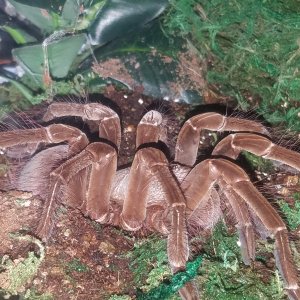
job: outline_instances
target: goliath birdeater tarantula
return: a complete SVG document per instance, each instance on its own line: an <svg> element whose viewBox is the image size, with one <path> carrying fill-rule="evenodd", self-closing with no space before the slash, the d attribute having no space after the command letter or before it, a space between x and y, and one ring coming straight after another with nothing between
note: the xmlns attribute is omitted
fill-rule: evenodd
<svg viewBox="0 0 300 300"><path fill-rule="evenodd" d="M245 172L234 161L243 149L259 156L281 162L300 170L300 154L272 143L264 126L256 122L232 117L226 117L216 113L203 113L188 119L180 130L176 144L174 161L170 163L158 145L165 140L166 134L161 113L152 110L144 115L137 128L136 146L137 150L131 167L117 170L117 159L121 136L121 129L119 117L113 110L104 105L97 103L81 104L56 102L50 105L43 119L47 121L64 116L78 116L84 120L97 122L99 127L99 142L90 143L86 135L80 130L71 126L60 124L54 124L39 128L8 131L0 133L0 147L5 148L20 145L31 145L33 149L43 144L57 144L33 155L18 174L18 189L30 191L45 198L44 209L36 234L45 241L49 238L55 211L58 205L62 200L69 205L79 209L87 216L101 223L119 226L126 230L135 231L143 226L167 235L169 262L174 273L184 269L189 256L188 235L190 227L208 228L214 225L222 213L219 194L220 191L234 214L241 244L242 257L245 264L250 264L255 256L255 232L272 237L275 241L275 253L276 263L284 281L286 291L290 299L300 299L300 289L298 284L297 271L293 261L289 244L287 228L277 212L254 186ZM196 164L200 135L203 129L215 131L227 131L240 132L229 135L218 143L214 149L211 157ZM199 299L198 293L193 283L187 283L180 291L181 299Z"/></svg>

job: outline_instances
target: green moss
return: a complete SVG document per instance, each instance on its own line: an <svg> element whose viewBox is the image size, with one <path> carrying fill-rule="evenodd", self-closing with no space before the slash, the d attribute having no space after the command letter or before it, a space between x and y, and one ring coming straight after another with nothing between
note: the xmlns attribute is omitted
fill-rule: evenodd
<svg viewBox="0 0 300 300"><path fill-rule="evenodd" d="M204 251L208 254L219 260L224 261L224 263L228 265L230 263L235 264L237 260L241 260L240 249L237 243L238 239L237 234L228 234L227 229L224 223L220 221L214 228L212 236L205 242L204 247Z"/></svg>
<svg viewBox="0 0 300 300"><path fill-rule="evenodd" d="M136 284L138 288L142 288L144 290L148 290L154 287L154 286L158 286L162 279L169 277L171 274L168 264L167 249L166 240L160 237L154 235L149 238L136 243L132 252L130 252L129 257L131 261L130 264L130 268L134 274L134 279ZM145 283L145 278L147 278L148 283Z"/></svg>
<svg viewBox="0 0 300 300"><path fill-rule="evenodd" d="M241 260L240 249L237 244L238 238L236 234L228 234L224 225L221 223L216 225L212 236L204 246L206 254L202 267L200 269L201 276L197 277L196 281L203 294L203 299L208 300L212 299L219 300L236 300L241 299L248 300L275 299L273 300L285 299L282 283L276 270L275 274L271 275L267 283L261 281L263 277L249 267L245 266ZM263 243L259 243L261 246L257 248L257 255L262 249L264 252L267 250Z"/></svg>
<svg viewBox="0 0 300 300"><path fill-rule="evenodd" d="M283 200L281 200L277 201L284 216L290 228L290 229L294 230L298 228L300 225L300 193L296 193L292 196L294 196L295 202L293 207L292 207L287 203Z"/></svg>
<svg viewBox="0 0 300 300"><path fill-rule="evenodd" d="M170 297L174 300L174 296L182 286L186 283L190 281L197 275L199 267L202 262L202 257L198 257L192 261L187 263L185 271L179 272L173 275L168 282L162 282L156 287L152 289L146 293L138 293L137 299L142 300L154 300L169 299Z"/></svg>
<svg viewBox="0 0 300 300"><path fill-rule="evenodd" d="M74 259L67 263L66 266L67 272L70 273L74 271L79 272L88 272L89 270L88 266L87 266L81 262L78 258L74 258Z"/></svg>
<svg viewBox="0 0 300 300"><path fill-rule="evenodd" d="M129 257L131 260L130 266L134 274L134 278L138 289L138 299L148 300L153 299L170 299L168 298L176 299L177 291L181 287L187 282L193 279L197 275L202 259L199 257L192 261L187 263L186 271L177 273L172 275L167 256L167 245L166 240L154 235L148 239L136 243L134 250L130 253Z"/></svg>
<svg viewBox="0 0 300 300"><path fill-rule="evenodd" d="M33 289L28 289L30 290L27 290L24 296L24 299L33 300L54 300L54 297L49 293L40 294L38 293Z"/></svg>
<svg viewBox="0 0 300 300"><path fill-rule="evenodd" d="M219 300L240 300L238 299L249 300L273 299L275 300L286 299L283 291L283 287L277 271L272 275L268 283L262 282L262 276L241 264L237 264L237 269L228 268L224 262L211 259L208 261L204 259L203 266L203 270L205 270L202 275L197 278L198 285L202 287L202 292L203 296L202 299L208 300L212 299Z"/></svg>
<svg viewBox="0 0 300 300"><path fill-rule="evenodd" d="M29 252L27 258L21 260L17 259L13 261L6 256L2 257L1 264L0 266L2 270L0 278L0 281L5 281L5 285L4 288L6 292L13 294L17 294L20 289L24 287L27 282L33 279L40 265L44 258L44 248L41 242L38 240L29 236L23 236L19 237L17 236L14 238L35 242L33 243L37 244L40 250L40 255L41 256L37 257L34 252Z"/></svg>
<svg viewBox="0 0 300 300"><path fill-rule="evenodd" d="M110 296L109 300L130 300L133 299L129 296L125 295L119 295L121 296L117 295L114 295Z"/></svg>
<svg viewBox="0 0 300 300"><path fill-rule="evenodd" d="M154 288L158 286L163 280L170 277L171 276L170 271L170 267L167 265L163 265L159 267L157 267L155 268L150 271L146 280L146 284L141 287L142 290L145 291L149 291Z"/></svg>
<svg viewBox="0 0 300 300"><path fill-rule="evenodd" d="M269 173L273 171L274 170L274 166L272 161L261 157L245 151L242 152L243 155L249 163L253 170L257 170L257 171Z"/></svg>
<svg viewBox="0 0 300 300"><path fill-rule="evenodd" d="M219 87L219 93L236 99L242 109L249 108L250 93L252 99L259 100L259 112L271 123L278 123L285 122L291 129L300 130L300 121L298 117L300 96L300 76L298 67L300 63L300 45L299 41L300 29L300 9L299 2L295 0L286 1L232 0L228 1L216 0L187 0L171 0L171 8L165 16L165 31L171 35L178 35L183 37L198 50L201 56L212 63L206 78L209 83Z"/></svg>

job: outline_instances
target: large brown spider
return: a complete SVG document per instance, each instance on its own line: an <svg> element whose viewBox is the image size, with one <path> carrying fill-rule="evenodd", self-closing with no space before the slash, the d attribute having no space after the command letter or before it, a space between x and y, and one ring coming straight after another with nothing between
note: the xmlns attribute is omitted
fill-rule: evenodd
<svg viewBox="0 0 300 300"><path fill-rule="evenodd" d="M8 131L0 133L0 147L12 147L18 145L31 145L34 150L41 144L59 144L34 154L19 173L18 189L30 191L45 198L44 210L36 234L45 241L49 238L53 221L53 215L62 198L71 207L78 208L87 216L101 223L117 225L127 230L134 231L144 227L165 234L168 238L168 257L173 273L184 269L189 256L188 234L190 227L208 228L214 225L222 213L219 195L219 190L234 213L241 244L242 257L245 264L250 264L255 256L255 235L254 228L259 225L258 233L262 233L274 238L276 263L284 281L286 291L290 299L300 299L300 292L296 268L293 262L289 244L287 228L277 212L254 186L245 172L233 162L242 150L289 165L298 170L300 169L300 154L284 148L271 142L268 137L268 131L260 124L253 121L223 116L217 113L205 113L194 116L185 122L179 133L175 150L175 159L171 164L158 146L160 141L164 142L166 134L161 113L152 110L144 115L137 128L136 146L137 150L131 167L117 170L117 158L121 137L121 128L118 116L112 109L99 103L81 104L56 102L50 105L43 119L47 121L64 116L77 116L85 120L98 122L100 142L90 143L82 131L74 127L61 124L54 124L39 128ZM201 133L203 129L218 131L230 131L239 132L225 137L213 150L212 157L195 165ZM193 283L187 283L180 291L181 299L199 299L199 295Z"/></svg>

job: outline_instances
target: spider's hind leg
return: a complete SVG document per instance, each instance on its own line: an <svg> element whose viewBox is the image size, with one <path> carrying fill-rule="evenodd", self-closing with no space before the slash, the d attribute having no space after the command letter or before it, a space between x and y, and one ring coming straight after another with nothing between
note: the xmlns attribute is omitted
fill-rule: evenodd
<svg viewBox="0 0 300 300"><path fill-rule="evenodd" d="M298 284L297 271L293 262L291 251L289 245L286 226L275 209L272 206L253 185L245 172L239 167L230 161L223 159L209 159L202 162L195 166L182 183L182 188L187 199L188 209L195 210L199 202L203 201L206 195L215 184L223 181L244 201L260 220L269 233L269 235L275 239L275 254L277 266L282 276L285 283L285 288L290 299L300 299L300 288Z"/></svg>
<svg viewBox="0 0 300 300"><path fill-rule="evenodd" d="M269 139L263 136L251 133L234 133L236 134L231 134L220 141L216 146L212 154L215 155L219 155L229 157L233 159L237 158L242 150L244 150L267 159L275 160L288 165L300 171L300 154L296 152L275 144Z"/></svg>
<svg viewBox="0 0 300 300"><path fill-rule="evenodd" d="M220 180L218 183L222 190L233 211L235 218L237 222L236 226L238 231L241 251L243 261L246 265L250 265L252 260L254 260L255 256L255 234L250 214L247 205L241 198L232 188L231 186L226 184L224 181Z"/></svg>
<svg viewBox="0 0 300 300"><path fill-rule="evenodd" d="M227 156L231 158L236 159L242 150L248 151L254 154L268 159L272 159L286 164L291 166L300 171L300 154L298 153L272 143L267 137L249 133L238 133L230 135L217 144L212 154ZM275 238L275 253L276 263L282 275L285 282L287 291L290 299L300 299L300 290L297 279L296 272L293 262L289 245L287 229L281 219L276 220L277 224L274 228L266 225L264 221L269 217L265 214L261 219L261 220L269 231Z"/></svg>

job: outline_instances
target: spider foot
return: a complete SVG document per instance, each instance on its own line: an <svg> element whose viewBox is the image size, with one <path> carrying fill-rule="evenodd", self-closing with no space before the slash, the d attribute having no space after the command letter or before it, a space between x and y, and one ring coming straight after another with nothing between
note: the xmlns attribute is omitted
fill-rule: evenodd
<svg viewBox="0 0 300 300"><path fill-rule="evenodd" d="M135 231L139 230L142 226L143 223L134 219L135 218L129 219L127 218L125 219L122 213L120 216L120 226L124 229L130 231Z"/></svg>
<svg viewBox="0 0 300 300"><path fill-rule="evenodd" d="M182 299L185 300L199 300L200 298L197 288L194 282L192 281L188 282L179 290L179 293Z"/></svg>

